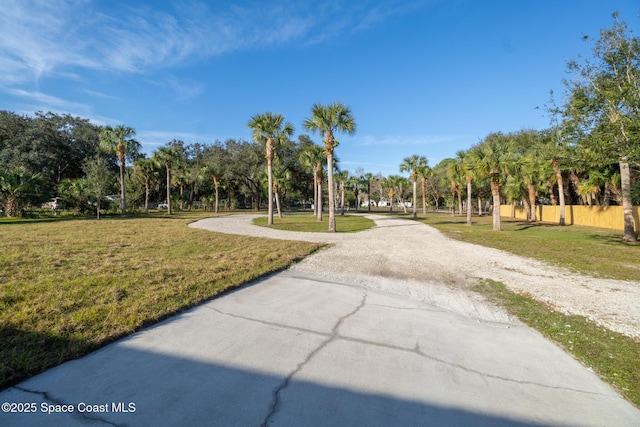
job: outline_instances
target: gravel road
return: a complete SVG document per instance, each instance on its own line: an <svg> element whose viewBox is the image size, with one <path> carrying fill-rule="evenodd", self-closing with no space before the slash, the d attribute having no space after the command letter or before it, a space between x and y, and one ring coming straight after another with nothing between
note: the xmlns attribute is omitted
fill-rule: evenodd
<svg viewBox="0 0 640 427"><path fill-rule="evenodd" d="M601 325L629 336L640 338L640 283L587 277L534 260L513 255L502 251L450 239L431 227L411 220L374 215L365 215L376 222L376 227L359 233L313 233L282 231L253 225L251 221L259 215L230 215L197 221L189 226L217 232L280 239L328 243L333 245L291 267L291 271L307 277L366 286L403 295L479 319L509 323L517 321L507 315L505 311L490 304L469 288L482 279L492 279L502 282L514 291L528 294L565 313L585 316Z"/></svg>

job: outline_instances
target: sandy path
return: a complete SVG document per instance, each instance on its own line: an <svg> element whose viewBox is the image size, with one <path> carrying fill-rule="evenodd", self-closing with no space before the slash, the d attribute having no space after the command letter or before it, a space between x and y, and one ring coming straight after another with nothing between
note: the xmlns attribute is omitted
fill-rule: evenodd
<svg viewBox="0 0 640 427"><path fill-rule="evenodd" d="M450 239L431 227L410 220L373 215L367 216L376 221L377 226L364 232L345 234L289 232L254 226L251 222L257 215L232 215L196 221L189 226L219 232L281 239L330 243L334 246L307 258L290 269L306 276L367 286L404 295L484 320L513 322L505 312L488 304L477 294L469 290L481 277L503 282L511 289L529 294L566 313L583 315L606 327L640 339L640 283L586 277L530 259L517 256L501 251Z"/></svg>

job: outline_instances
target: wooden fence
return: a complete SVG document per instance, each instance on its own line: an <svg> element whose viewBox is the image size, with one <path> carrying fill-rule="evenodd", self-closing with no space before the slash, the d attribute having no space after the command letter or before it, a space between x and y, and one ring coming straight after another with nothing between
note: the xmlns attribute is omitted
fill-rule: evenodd
<svg viewBox="0 0 640 427"><path fill-rule="evenodd" d="M624 223L623 210L622 206L591 206L567 205L565 208L565 221L567 225L581 225L599 227L620 230L624 230ZM560 215L560 206L538 205L536 208L536 216L538 221L558 223ZM513 217L511 212L515 211L515 218L522 219L526 219L526 214L523 206L501 205L500 211L501 217ZM633 213L636 229L640 223L639 206L633 206Z"/></svg>

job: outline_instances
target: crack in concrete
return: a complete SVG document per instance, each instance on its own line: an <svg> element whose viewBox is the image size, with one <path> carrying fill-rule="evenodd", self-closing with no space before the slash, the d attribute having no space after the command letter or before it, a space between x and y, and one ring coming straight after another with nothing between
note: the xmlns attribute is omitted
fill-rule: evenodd
<svg viewBox="0 0 640 427"><path fill-rule="evenodd" d="M364 295L360 304L355 309L339 318L338 320L332 329L332 333L328 335L328 339L323 342L315 349L309 353L305 360L298 364L296 368L277 386L273 392L273 396L269 412L260 427L266 427L270 421L277 413L280 409L281 404L280 399L280 393L288 387L292 378L299 372L313 359L313 357L325 348L329 344L337 338L340 338L338 331L341 326L346 319L356 314L366 303L367 295L366 290L363 290Z"/></svg>
<svg viewBox="0 0 640 427"><path fill-rule="evenodd" d="M511 378L508 378L479 371L460 364L449 362L428 354L421 350L418 342L416 342L416 347L411 352L419 355L427 359L455 368L478 375L484 379L489 378L524 385L531 385L554 390L563 390L582 394L598 396L602 394L587 391L569 388L561 386L556 386L529 381L519 380ZM402 348L398 348L398 350L402 350Z"/></svg>
<svg viewBox="0 0 640 427"><path fill-rule="evenodd" d="M44 391L32 390L19 386L13 386L14 389L19 390L23 392L28 393L39 395L46 401L54 405L68 405L70 404L57 399L51 397L48 393ZM84 412L77 412L74 404L74 411L69 414L72 416L78 416L86 420L93 421L97 421L111 426L118 427L118 425L104 419L94 416L89 416Z"/></svg>
<svg viewBox="0 0 640 427"><path fill-rule="evenodd" d="M331 333L325 333L295 326L252 318L222 311L214 307L207 307L210 309L224 315L266 325L304 332L327 337L325 341L306 358L287 378L279 387L277 393L288 385L289 379L298 372L304 365L308 363L315 354L331 342L337 339L341 339L345 341L415 354L426 359L457 369L476 374L486 380L488 378L508 382L526 385L532 385L545 388L559 390L564 390L591 395L598 395L600 394L575 389L503 377L479 371L460 364L452 363L429 354L421 350L417 342L414 348L406 347L359 338L342 335L337 331L344 321L349 317L357 313L360 309L364 307L366 299L366 289L364 289L365 295L363 300L359 306L351 312L340 318L333 328ZM423 310L419 308L384 306L385 307L403 310ZM494 323L504 325L499 322L482 321L484 323ZM520 325L504 324L510 327L516 327ZM368 304L370 305L383 306L379 304ZM266 425L267 420L262 425Z"/></svg>
<svg viewBox="0 0 640 427"><path fill-rule="evenodd" d="M222 315L249 321L270 326L274 326L286 329L294 330L313 334L323 336L330 336L331 334L324 332L319 331L286 324L259 319L240 315L228 312L223 311L215 307L207 306L206 308L216 312Z"/></svg>

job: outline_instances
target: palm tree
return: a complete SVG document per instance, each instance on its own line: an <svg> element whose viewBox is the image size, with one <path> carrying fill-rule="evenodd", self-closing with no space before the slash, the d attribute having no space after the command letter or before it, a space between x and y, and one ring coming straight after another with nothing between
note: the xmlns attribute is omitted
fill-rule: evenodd
<svg viewBox="0 0 640 427"><path fill-rule="evenodd" d="M282 190L286 189L288 183L291 183L293 179L293 174L291 170L285 165L277 164L281 162L277 162L277 163L273 170L273 190L275 198L278 217L282 219L281 200L280 194Z"/></svg>
<svg viewBox="0 0 640 427"><path fill-rule="evenodd" d="M313 104L311 117L304 120L303 125L307 130L318 133L324 137L325 151L327 157L328 173L329 209L329 225L328 230L332 232L336 232L333 192L333 162L334 150L338 143L334 137L335 131L344 132L352 136L356 131L356 124L349 108L341 103L335 103L325 106L318 104Z"/></svg>
<svg viewBox="0 0 640 427"><path fill-rule="evenodd" d="M284 116L280 114L275 115L270 112L254 115L247 125L253 130L253 139L257 142L265 143L266 150L268 184L268 225L273 225L273 167L272 165L276 149L275 144L279 142L281 137L293 135L294 131L293 125L289 122L284 123Z"/></svg>
<svg viewBox="0 0 640 427"><path fill-rule="evenodd" d="M340 184L341 215L344 216L345 212L345 186L350 177L349 171L347 170L343 170L345 171L341 171L337 172L337 177Z"/></svg>
<svg viewBox="0 0 640 427"><path fill-rule="evenodd" d="M383 179L381 183L381 187L387 190L387 195L389 199L390 207L390 212L394 211L393 210L393 203L394 197L396 193L396 188L399 176L392 175Z"/></svg>
<svg viewBox="0 0 640 427"><path fill-rule="evenodd" d="M548 131L542 135L542 149L545 157L550 163L553 169L554 174L558 189L559 217L559 225L563 226L566 225L565 190L564 179L562 174L563 164L563 160L566 150L563 141L560 126L556 125L553 129Z"/></svg>
<svg viewBox="0 0 640 427"><path fill-rule="evenodd" d="M321 195L322 191L323 173L325 163L327 159L321 146L313 144L306 147L300 154L300 161L303 167L313 170L314 202L314 215L317 216L320 222L322 219L322 199Z"/></svg>
<svg viewBox="0 0 640 427"><path fill-rule="evenodd" d="M463 210L462 201L462 181L465 176L464 159L464 154L461 155L458 151L456 158L451 159L447 166L447 175L451 183L451 190L454 201L457 196L458 206L458 214L461 215Z"/></svg>
<svg viewBox="0 0 640 427"><path fill-rule="evenodd" d="M421 180L421 190L423 210L423 215L426 215L427 211L426 190L427 179L432 175L432 171L430 167L426 164L422 167L418 168L417 173Z"/></svg>
<svg viewBox="0 0 640 427"><path fill-rule="evenodd" d="M471 217L472 215L472 194L473 172L473 166L471 158L472 158L469 151L460 151L456 153L456 158L459 163L461 168L464 173L465 177L467 192L467 225L472 226L472 221Z"/></svg>
<svg viewBox="0 0 640 427"><path fill-rule="evenodd" d="M368 212L371 212L371 184L375 177L372 173L368 172L364 174L363 173L362 179L366 184L367 188L368 208Z"/></svg>
<svg viewBox="0 0 640 427"><path fill-rule="evenodd" d="M410 174L413 187L413 219L417 218L417 179L419 174L419 170L427 166L427 161L426 157L417 155L413 155L410 157L405 158L400 166L400 172L409 172Z"/></svg>
<svg viewBox="0 0 640 427"><path fill-rule="evenodd" d="M349 188L351 188L354 194L355 198L355 205L356 213L358 212L360 204L360 200L359 199L361 186L366 183L365 182L363 175L357 176L353 176L349 177L347 184Z"/></svg>
<svg viewBox="0 0 640 427"><path fill-rule="evenodd" d="M500 215L500 191L504 178L507 174L511 163L511 155L515 147L512 140L501 133L492 133L486 137L484 141L478 146L478 149L472 151L472 162L475 172L481 176L489 177L493 201L493 230L497 231L501 230Z"/></svg>
<svg viewBox="0 0 640 427"><path fill-rule="evenodd" d="M151 185L155 183L157 188L158 170L160 166L156 158L142 158L135 162L134 167L134 172L143 180L145 187L145 203L144 207L145 213L148 213L148 207Z"/></svg>
<svg viewBox="0 0 640 427"><path fill-rule="evenodd" d="M180 148L180 141L173 140L165 146L159 148L154 157L158 163L164 165L166 169L166 194L168 210L168 215L172 215L171 194L171 175L172 167L178 164L182 155Z"/></svg>
<svg viewBox="0 0 640 427"><path fill-rule="evenodd" d="M15 217L19 209L20 203L37 192L37 187L41 180L41 174L32 174L25 168L19 168L10 172L0 172L0 194L5 202L5 213L7 217Z"/></svg>
<svg viewBox="0 0 640 427"><path fill-rule="evenodd" d="M106 151L113 151L117 154L120 170L120 187L121 193L120 202L122 215L125 215L126 211L125 188L125 181L124 177L126 156L131 157L137 155L140 149L140 143L131 138L135 135L135 129L123 125L119 125L114 128L107 126L99 133L100 144L101 148Z"/></svg>

